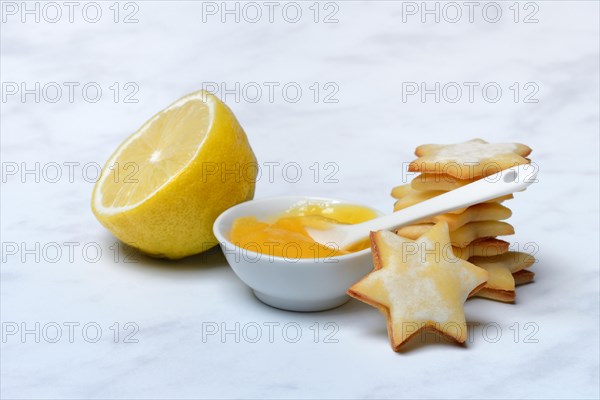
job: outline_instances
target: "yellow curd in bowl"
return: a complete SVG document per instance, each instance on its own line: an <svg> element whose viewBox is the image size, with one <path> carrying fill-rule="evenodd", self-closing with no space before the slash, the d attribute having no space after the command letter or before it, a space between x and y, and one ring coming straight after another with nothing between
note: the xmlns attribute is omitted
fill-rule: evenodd
<svg viewBox="0 0 600 400"><path fill-rule="evenodd" d="M332 224L358 224L378 217L376 212L368 207L349 204L333 204L317 202L307 202L295 205L285 212L262 221L253 216L241 217L234 221L230 235L230 241L239 247L255 252L288 259L311 258L325 258L347 254L366 249L370 244L368 239L347 249L331 248L315 242L306 231L305 227L317 229L326 229Z"/></svg>

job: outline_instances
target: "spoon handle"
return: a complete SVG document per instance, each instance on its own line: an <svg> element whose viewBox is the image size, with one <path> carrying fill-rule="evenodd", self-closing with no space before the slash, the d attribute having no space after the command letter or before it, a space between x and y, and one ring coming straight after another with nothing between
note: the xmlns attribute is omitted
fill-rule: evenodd
<svg viewBox="0 0 600 400"><path fill-rule="evenodd" d="M388 230L412 223L437 215L460 208L466 207L515 192L523 190L532 183L536 182L537 170L534 166L526 164L509 168L461 187L391 214L358 224L352 226L354 232L361 232L364 236L364 232L382 230Z"/></svg>

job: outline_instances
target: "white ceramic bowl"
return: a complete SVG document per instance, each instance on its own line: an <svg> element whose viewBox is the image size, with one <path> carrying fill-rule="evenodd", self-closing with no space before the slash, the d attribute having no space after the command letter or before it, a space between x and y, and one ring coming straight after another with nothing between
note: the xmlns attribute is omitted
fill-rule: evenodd
<svg viewBox="0 0 600 400"><path fill-rule="evenodd" d="M237 246L230 242L229 235L234 219L244 216L255 216L260 220L280 214L299 202L308 200L333 204L357 204L350 202L328 198L292 196L266 198L244 202L228 209L216 219L213 229L228 262L238 277L251 288L258 299L271 306L282 309L296 311L321 311L340 306L349 300L346 290L371 271L373 267L370 248L342 256L330 257L326 259L305 258L301 259L288 259L254 252Z"/></svg>

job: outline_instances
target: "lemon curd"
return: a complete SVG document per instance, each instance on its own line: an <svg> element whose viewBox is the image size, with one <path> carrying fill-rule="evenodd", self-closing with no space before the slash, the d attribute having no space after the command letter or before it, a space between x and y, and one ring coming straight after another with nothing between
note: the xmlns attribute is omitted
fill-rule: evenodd
<svg viewBox="0 0 600 400"><path fill-rule="evenodd" d="M325 258L347 254L368 248L370 241L366 240L347 249L339 249L331 248L315 242L304 228L326 229L332 224L355 224L364 222L377 217L376 212L368 207L348 204L334 204L315 202L305 202L295 205L285 212L262 221L252 216L238 218L234 221L230 235L230 239L235 245L254 252L291 259L308 258Z"/></svg>

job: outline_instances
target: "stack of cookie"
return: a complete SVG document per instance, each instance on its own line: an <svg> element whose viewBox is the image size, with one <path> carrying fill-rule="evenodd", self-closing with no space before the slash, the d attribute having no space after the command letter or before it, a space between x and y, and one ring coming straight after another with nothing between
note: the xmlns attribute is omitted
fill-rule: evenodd
<svg viewBox="0 0 600 400"><path fill-rule="evenodd" d="M446 221L450 232L450 238L455 255L489 272L489 279L485 286L474 295L504 302L513 302L515 298L515 286L533 281L534 273L526 269L534 263L534 257L528 254L509 250L510 244L497 237L514 234L513 226L504 221L511 216L511 210L502 203L506 200L511 199L512 194L434 217L420 223L402 227L395 232L400 236L414 240L426 233L437 222ZM394 211L402 209L494 174L512 166L531 163L526 157L531 153L531 149L523 144L513 143L490 144L480 139L476 139L463 143L444 145L429 144L418 147L415 152L418 158L409 164L409 172L420 172L410 183L392 189L392 195L396 200Z"/></svg>

